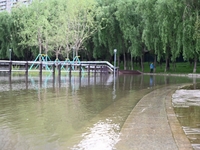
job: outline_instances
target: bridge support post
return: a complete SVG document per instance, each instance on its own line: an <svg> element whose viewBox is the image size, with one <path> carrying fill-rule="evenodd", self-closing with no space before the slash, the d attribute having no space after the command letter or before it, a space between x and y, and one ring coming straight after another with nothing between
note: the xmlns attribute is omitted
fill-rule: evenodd
<svg viewBox="0 0 200 150"><path fill-rule="evenodd" d="M58 75L60 78L61 74L61 64L59 64L58 67Z"/></svg>
<svg viewBox="0 0 200 150"><path fill-rule="evenodd" d="M11 77L12 71L12 61L10 61L9 64L9 74Z"/></svg>
<svg viewBox="0 0 200 150"><path fill-rule="evenodd" d="M52 68L53 79L55 79L55 63L54 65L53 63Z"/></svg>
<svg viewBox="0 0 200 150"><path fill-rule="evenodd" d="M101 64L100 71L100 81L102 84L102 76L103 70L103 66Z"/></svg>
<svg viewBox="0 0 200 150"><path fill-rule="evenodd" d="M90 65L88 65L88 85L90 85Z"/></svg>
<svg viewBox="0 0 200 150"><path fill-rule="evenodd" d="M81 63L79 66L79 77L81 77Z"/></svg>
<svg viewBox="0 0 200 150"><path fill-rule="evenodd" d="M58 76L59 88L61 85L61 64L59 62L58 67Z"/></svg>
<svg viewBox="0 0 200 150"><path fill-rule="evenodd" d="M25 76L28 77L28 61L26 61L25 66Z"/></svg>
<svg viewBox="0 0 200 150"><path fill-rule="evenodd" d="M109 67L105 66L106 75L108 75L108 68Z"/></svg>
<svg viewBox="0 0 200 150"><path fill-rule="evenodd" d="M69 77L71 81L71 75L72 65L70 63L69 68Z"/></svg>
<svg viewBox="0 0 200 150"><path fill-rule="evenodd" d="M26 89L28 89L28 61L26 61L25 66L25 72L26 84Z"/></svg>
<svg viewBox="0 0 200 150"><path fill-rule="evenodd" d="M81 87L81 65L80 63L79 70L79 87Z"/></svg>
<svg viewBox="0 0 200 150"><path fill-rule="evenodd" d="M39 73L40 83L40 87L42 87L42 62L40 62L39 67Z"/></svg>
<svg viewBox="0 0 200 150"><path fill-rule="evenodd" d="M100 69L100 73L102 76L103 67L101 65Z"/></svg>
<svg viewBox="0 0 200 150"><path fill-rule="evenodd" d="M88 76L90 76L90 65L88 65Z"/></svg>
<svg viewBox="0 0 200 150"><path fill-rule="evenodd" d="M53 81L53 90L55 87L55 66L56 68L55 63L53 63L52 68Z"/></svg>
<svg viewBox="0 0 200 150"><path fill-rule="evenodd" d="M95 63L94 71L95 77L96 75L97 69L96 71L97 68Z"/></svg>
<svg viewBox="0 0 200 150"><path fill-rule="evenodd" d="M61 72L61 64L58 64L58 79L60 85Z"/></svg>

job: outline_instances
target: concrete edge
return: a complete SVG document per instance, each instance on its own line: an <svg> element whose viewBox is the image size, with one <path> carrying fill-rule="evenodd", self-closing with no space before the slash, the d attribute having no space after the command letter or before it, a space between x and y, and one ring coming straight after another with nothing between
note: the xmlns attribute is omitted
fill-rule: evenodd
<svg viewBox="0 0 200 150"><path fill-rule="evenodd" d="M178 148L178 149L183 150L193 150L193 148L189 140L185 134L177 118L172 105L172 95L175 91L176 90L171 90L166 97L165 102L165 107L167 115L168 122L171 129L171 130L174 140L175 141Z"/></svg>

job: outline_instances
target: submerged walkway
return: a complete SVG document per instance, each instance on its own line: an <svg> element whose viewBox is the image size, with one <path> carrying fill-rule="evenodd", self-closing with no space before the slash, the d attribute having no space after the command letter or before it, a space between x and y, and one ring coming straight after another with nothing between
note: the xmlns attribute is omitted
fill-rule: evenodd
<svg viewBox="0 0 200 150"><path fill-rule="evenodd" d="M171 96L177 88L179 86L167 86L162 88L157 89L146 95L141 99L130 114L122 128L120 138L121 139L116 145L116 149L119 150L162 150L191 150L193 149L190 143L178 121L174 112L171 102Z"/></svg>

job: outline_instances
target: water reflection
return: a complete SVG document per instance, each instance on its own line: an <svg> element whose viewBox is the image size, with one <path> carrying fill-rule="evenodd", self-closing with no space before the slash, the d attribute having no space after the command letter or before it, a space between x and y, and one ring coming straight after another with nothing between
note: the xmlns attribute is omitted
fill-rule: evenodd
<svg viewBox="0 0 200 150"><path fill-rule="evenodd" d="M71 149L74 150L112 150L115 145L119 140L119 134L120 128L119 124L112 123L112 120L108 120L108 119L104 121L98 121L98 122L94 124L92 128L89 128L89 131L83 134L82 136L83 138L78 145L76 145Z"/></svg>
<svg viewBox="0 0 200 150"><path fill-rule="evenodd" d="M126 119L136 104L144 95L153 90L153 88L149 88L151 76L130 76L132 75L118 76L115 81L112 75L100 75L95 77L91 75L90 77L62 76L60 79L52 76L43 76L41 81L38 77L28 78L28 84L26 77L12 77L12 82L9 82L9 77L0 77L0 149L30 149L37 150L39 149L46 150L87 149L93 149L97 148L106 150L113 149L115 144L118 140L120 130ZM153 76L153 87L157 88L166 84L164 76ZM192 83L193 79L172 77L168 80L168 84L179 83ZM9 88L11 84L12 89Z"/></svg>
<svg viewBox="0 0 200 150"><path fill-rule="evenodd" d="M114 75L113 88L113 93L112 91L113 97L113 101L116 97L116 76Z"/></svg>
<svg viewBox="0 0 200 150"><path fill-rule="evenodd" d="M199 149L200 147L200 90L195 90L197 86L193 86L194 90L188 90L182 89L178 90L172 95L172 99L175 112L179 121L182 126L184 131L191 143L194 149ZM196 80L198 79L193 79L193 85L196 85Z"/></svg>
<svg viewBox="0 0 200 150"><path fill-rule="evenodd" d="M149 85L150 83L150 87L151 89L154 85L154 82L153 75L150 75L150 79L149 83L150 81Z"/></svg>

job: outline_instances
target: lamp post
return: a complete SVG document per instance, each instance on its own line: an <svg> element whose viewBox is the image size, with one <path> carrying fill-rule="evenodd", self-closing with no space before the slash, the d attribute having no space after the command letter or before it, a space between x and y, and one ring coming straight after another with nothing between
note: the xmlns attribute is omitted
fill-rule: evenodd
<svg viewBox="0 0 200 150"><path fill-rule="evenodd" d="M115 74L116 64L116 57L117 49L114 49L114 76L115 78Z"/></svg>
<svg viewBox="0 0 200 150"><path fill-rule="evenodd" d="M12 49L9 49L10 54L9 59L11 62L11 57Z"/></svg>
<svg viewBox="0 0 200 150"><path fill-rule="evenodd" d="M116 65L116 57L117 49L114 49L114 70L113 68L114 74L114 79L113 90L112 95L113 93L113 101L116 97L116 93L115 86L115 79Z"/></svg>

